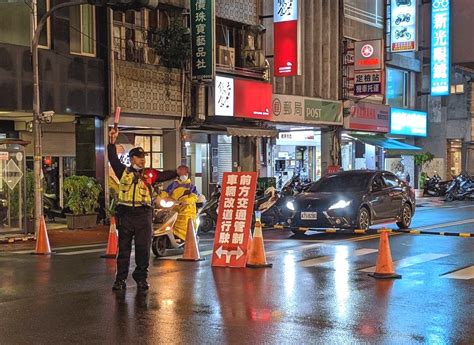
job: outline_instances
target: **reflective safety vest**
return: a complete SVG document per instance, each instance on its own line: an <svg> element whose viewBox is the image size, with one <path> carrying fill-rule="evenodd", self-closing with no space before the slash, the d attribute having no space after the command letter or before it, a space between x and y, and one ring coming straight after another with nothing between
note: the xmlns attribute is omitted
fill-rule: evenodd
<svg viewBox="0 0 474 345"><path fill-rule="evenodd" d="M144 176L139 175L141 173L130 171L126 168L120 180L119 192L118 197L118 204L129 206L151 206L152 203L151 186L147 185L144 180Z"/></svg>

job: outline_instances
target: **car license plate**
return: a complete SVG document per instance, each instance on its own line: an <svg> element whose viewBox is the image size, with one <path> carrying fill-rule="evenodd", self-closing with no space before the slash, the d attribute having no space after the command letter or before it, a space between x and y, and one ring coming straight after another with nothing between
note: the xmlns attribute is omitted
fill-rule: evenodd
<svg viewBox="0 0 474 345"><path fill-rule="evenodd" d="M301 219L304 220L317 220L317 212L301 212Z"/></svg>

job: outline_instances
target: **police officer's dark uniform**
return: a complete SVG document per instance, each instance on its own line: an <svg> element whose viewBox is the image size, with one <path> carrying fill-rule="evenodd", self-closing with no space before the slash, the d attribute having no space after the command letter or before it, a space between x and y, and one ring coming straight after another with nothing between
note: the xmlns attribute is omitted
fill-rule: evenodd
<svg viewBox="0 0 474 345"><path fill-rule="evenodd" d="M136 169L132 167L128 167L121 163L117 155L115 144L108 144L108 155L110 163L115 174L120 180L117 211L117 220L119 239L119 246L117 260L117 266L116 279L112 290L122 290L126 288L126 280L129 272L130 258L133 238L135 243L135 255L136 267L132 275L137 284L138 288L145 290L149 287L147 280L152 234L152 217L153 213L152 200L152 187L147 181L144 175L144 169ZM156 182L161 182L173 179L177 176L176 171L165 171L163 172L155 171L156 178ZM134 156L143 157L145 156L144 150L140 147L136 147L129 152L130 159Z"/></svg>

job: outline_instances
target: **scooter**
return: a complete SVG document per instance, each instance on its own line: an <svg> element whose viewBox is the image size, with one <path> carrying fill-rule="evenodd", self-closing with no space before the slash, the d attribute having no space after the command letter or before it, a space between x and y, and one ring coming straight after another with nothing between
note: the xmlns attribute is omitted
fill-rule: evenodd
<svg viewBox="0 0 474 345"><path fill-rule="evenodd" d="M427 179L423 194L423 195L430 196L444 196L446 193L447 188L449 183L451 182L447 181L441 181L441 177L436 173L432 177Z"/></svg>
<svg viewBox="0 0 474 345"><path fill-rule="evenodd" d="M464 200L465 198L474 199L474 181L468 177L464 175L460 175L453 179L447 188L446 195L446 201L450 202L454 200Z"/></svg>
<svg viewBox="0 0 474 345"><path fill-rule="evenodd" d="M221 192L221 187L218 185L213 193L212 193L210 198L204 206L200 210L198 213L198 233L201 232L206 233L214 229L215 229L217 221L218 213L218 209Z"/></svg>
<svg viewBox="0 0 474 345"><path fill-rule="evenodd" d="M175 237L174 232L174 226L177 220L180 210L182 206L182 202L171 199L161 199L158 207L154 209L153 220L153 231L152 250L155 256L160 257L183 254L185 242ZM198 208L203 206L205 202L204 196L200 196L196 204Z"/></svg>
<svg viewBox="0 0 474 345"><path fill-rule="evenodd" d="M66 218L65 217L66 210L60 207L58 197L54 194L50 194L44 193L43 196L43 207L44 213L48 218L49 220L54 222L56 217L62 218Z"/></svg>

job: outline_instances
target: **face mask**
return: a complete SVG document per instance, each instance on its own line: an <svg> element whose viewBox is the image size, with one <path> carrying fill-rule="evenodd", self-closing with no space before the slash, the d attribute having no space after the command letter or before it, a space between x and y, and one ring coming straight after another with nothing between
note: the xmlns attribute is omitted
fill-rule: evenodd
<svg viewBox="0 0 474 345"><path fill-rule="evenodd" d="M182 182L184 182L188 180L188 176L186 175L181 176L179 177Z"/></svg>
<svg viewBox="0 0 474 345"><path fill-rule="evenodd" d="M142 168L135 164L133 164L132 167L136 170L141 170Z"/></svg>

